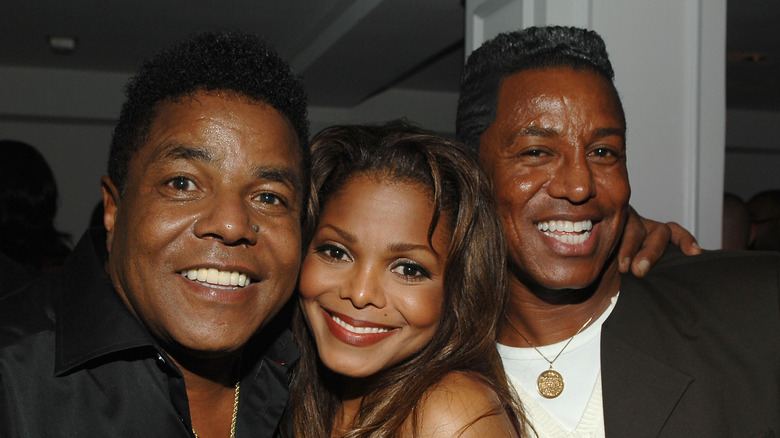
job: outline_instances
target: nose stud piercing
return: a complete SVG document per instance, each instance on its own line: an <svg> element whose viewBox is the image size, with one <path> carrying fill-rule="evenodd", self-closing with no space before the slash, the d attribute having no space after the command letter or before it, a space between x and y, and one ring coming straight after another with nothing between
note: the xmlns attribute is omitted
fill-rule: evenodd
<svg viewBox="0 0 780 438"><path fill-rule="evenodd" d="M257 233L259 230L259 226L257 225L252 225L252 228L255 233Z"/></svg>

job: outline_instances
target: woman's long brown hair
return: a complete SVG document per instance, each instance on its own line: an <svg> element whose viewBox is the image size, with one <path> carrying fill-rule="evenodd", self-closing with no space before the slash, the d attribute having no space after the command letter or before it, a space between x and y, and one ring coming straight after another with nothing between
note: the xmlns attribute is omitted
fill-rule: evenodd
<svg viewBox="0 0 780 438"><path fill-rule="evenodd" d="M439 326L430 342L414 356L365 380L366 387L360 408L344 437L390 437L398 435L407 420L411 420L412 429L416 432L419 423L417 408L428 390L448 374L457 371L475 376L489 385L499 397L519 432L525 429L525 419L518 401L508 385L500 357L496 349L498 323L501 319L507 302L505 243L487 179L475 161L460 144L400 121L377 126L338 126L329 128L317 134L312 145L312 192L308 214L313 219L307 228L307 238L311 237L320 210L350 179L358 175L367 175L385 180L419 183L428 188L435 209L428 231L429 242L437 225L447 226L451 234L444 277L444 298ZM336 417L340 411L341 376L331 372L318 359L316 346L299 306L294 317L293 332L303 356L293 372L287 424L293 428L285 434L297 437L332 437ZM484 417L504 412L486 412Z"/></svg>

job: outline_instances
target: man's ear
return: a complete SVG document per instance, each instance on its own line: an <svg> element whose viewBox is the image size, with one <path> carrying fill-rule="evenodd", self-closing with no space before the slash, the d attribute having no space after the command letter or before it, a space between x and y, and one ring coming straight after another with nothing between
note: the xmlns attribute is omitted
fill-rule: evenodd
<svg viewBox="0 0 780 438"><path fill-rule="evenodd" d="M119 191L107 175L101 178L101 184L103 203L104 208L103 221L106 232L106 243L108 251L111 251L113 237L116 221L116 216L120 200Z"/></svg>

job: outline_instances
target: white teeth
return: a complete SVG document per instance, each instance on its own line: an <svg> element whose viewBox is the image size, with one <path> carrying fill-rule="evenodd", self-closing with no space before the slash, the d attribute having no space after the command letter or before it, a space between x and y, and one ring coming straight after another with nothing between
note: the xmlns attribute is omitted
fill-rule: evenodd
<svg viewBox="0 0 780 438"><path fill-rule="evenodd" d="M338 324L345 329L351 332L359 334L376 333L385 333L391 330L387 328L371 327L355 327L345 322L336 316L331 314L331 318Z"/></svg>
<svg viewBox="0 0 780 438"><path fill-rule="evenodd" d="M219 272L217 269L213 268L209 268L207 271L207 275L206 282L208 283L215 284L219 284Z"/></svg>
<svg viewBox="0 0 780 438"><path fill-rule="evenodd" d="M246 274L235 271L223 271L213 268L202 268L198 269L190 269L181 273L183 276L195 281L203 282L214 285L227 286L234 286L243 287L248 285L251 281Z"/></svg>
<svg viewBox="0 0 780 438"><path fill-rule="evenodd" d="M219 284L222 285L229 285L231 281L231 274L233 273L226 271L220 271L219 274Z"/></svg>
<svg viewBox="0 0 780 438"><path fill-rule="evenodd" d="M589 238L590 234L588 231L582 234L565 234L561 235L550 232L545 232L545 236L546 235L555 239L563 243L575 245L584 243Z"/></svg>
<svg viewBox="0 0 780 438"><path fill-rule="evenodd" d="M550 221L540 222L536 224L537 228L546 235L566 244L580 244L585 242L589 237L593 226L590 220L577 221L577 222L562 220L554 220ZM556 232L562 233L564 234L556 234Z"/></svg>

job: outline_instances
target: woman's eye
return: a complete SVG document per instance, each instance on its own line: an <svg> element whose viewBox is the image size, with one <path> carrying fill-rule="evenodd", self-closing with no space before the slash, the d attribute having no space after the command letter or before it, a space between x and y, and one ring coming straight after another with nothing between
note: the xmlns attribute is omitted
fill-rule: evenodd
<svg viewBox="0 0 780 438"><path fill-rule="evenodd" d="M403 262L393 267L391 271L408 279L413 280L420 280L431 277L430 273L427 270L417 263Z"/></svg>
<svg viewBox="0 0 780 438"><path fill-rule="evenodd" d="M181 176L177 176L168 181L166 184L179 191L187 191L195 189L195 184L188 178Z"/></svg>
<svg viewBox="0 0 780 438"><path fill-rule="evenodd" d="M330 259L337 261L350 261L349 256L345 250L334 245L322 245L315 248L315 253L322 255Z"/></svg>

